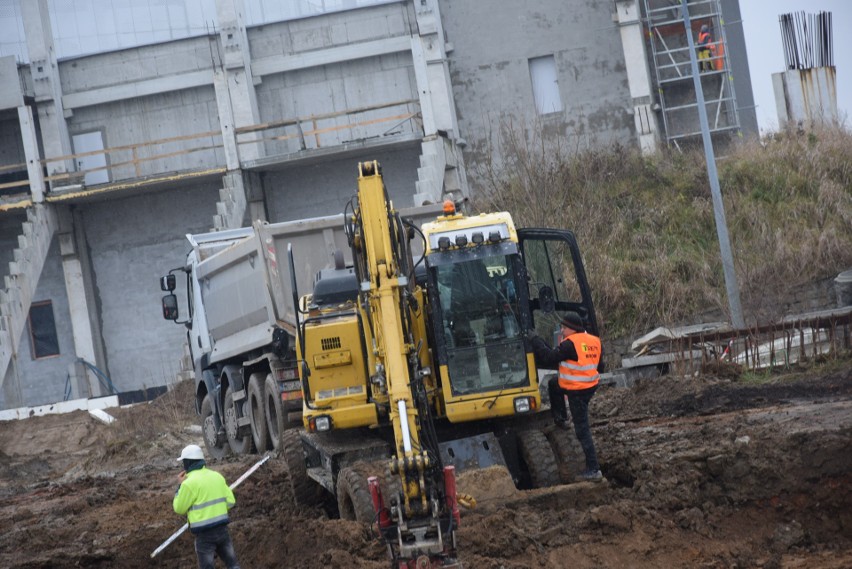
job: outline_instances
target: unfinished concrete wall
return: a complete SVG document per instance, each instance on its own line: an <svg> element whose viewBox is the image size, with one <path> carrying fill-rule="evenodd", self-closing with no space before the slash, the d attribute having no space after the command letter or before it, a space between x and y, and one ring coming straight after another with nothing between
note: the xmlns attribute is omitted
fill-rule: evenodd
<svg viewBox="0 0 852 569"><path fill-rule="evenodd" d="M59 65L60 77L63 95L75 103L69 107L74 108L85 102L91 102L105 96L109 92L99 91L109 87L120 86L139 81L166 78L174 75L205 70L212 71L216 47L207 37L186 39L74 58L62 61Z"/></svg>
<svg viewBox="0 0 852 569"><path fill-rule="evenodd" d="M251 28L248 33L255 76L262 74L262 82L255 87L262 120L268 122L335 113L339 116L308 121L300 125L304 134L303 141L296 126L289 126L268 134L290 138L266 145L267 154L285 154L307 148L324 147L396 133L413 133L422 130L417 121L399 118L420 110L416 102L356 113L352 110L405 101L417 101L418 95L410 51L411 17L407 4L403 2Z"/></svg>
<svg viewBox="0 0 852 569"><path fill-rule="evenodd" d="M323 49L397 36L410 35L415 32L416 26L407 1L400 2L288 21L249 28L248 33L252 58L258 60L267 57L275 57L286 56Z"/></svg>
<svg viewBox="0 0 852 569"><path fill-rule="evenodd" d="M51 301L59 348L59 355L34 360L29 326L26 326L19 341L19 350L15 370L11 370L6 379L19 383L22 406L34 406L63 400L68 369L69 365L76 361L69 311L58 241L54 239L43 268L42 275L33 298L33 304L45 301ZM0 402L0 409L6 406L5 400Z"/></svg>
<svg viewBox="0 0 852 569"><path fill-rule="evenodd" d="M612 18L613 3L549 0L485 5L471 0L440 1L443 26L452 50L449 54L451 78L459 117L460 135L469 142L464 156L471 174L499 145L500 129L509 128L531 131L540 128L546 136L571 144L607 144L615 141L635 145L633 118L627 111L632 108L619 30ZM532 88L529 58L554 56L559 92L564 111L538 115Z"/></svg>
<svg viewBox="0 0 852 569"><path fill-rule="evenodd" d="M135 98L77 109L68 121L70 134L74 135L97 131L102 132L104 148L124 146L168 138L210 132L220 132L217 107L214 89L212 85ZM186 153L140 162L138 168L132 164L110 168L110 177L112 181L182 170L211 168L224 165L224 152L220 147ZM139 158L147 158L221 144L221 135L213 135L200 138L195 138L139 147L135 154ZM133 161L134 153L131 148L110 153L108 160L109 165Z"/></svg>
<svg viewBox="0 0 852 569"><path fill-rule="evenodd" d="M400 208L412 207L419 161L419 145L401 149L373 152L307 165L294 166L289 169L266 173L264 184L270 222L285 221L343 213L344 206L357 191L357 165L359 161L378 160L382 166L384 181L395 207Z"/></svg>
<svg viewBox="0 0 852 569"><path fill-rule="evenodd" d="M107 365L111 379L120 392L165 384L173 379L186 337L186 329L163 319L160 303L159 277L184 264L189 245L184 234L209 231L219 188L214 184L184 187L154 194L81 205L87 243L90 250L98 299L98 312L105 344ZM187 314L182 296L180 309L182 318Z"/></svg>

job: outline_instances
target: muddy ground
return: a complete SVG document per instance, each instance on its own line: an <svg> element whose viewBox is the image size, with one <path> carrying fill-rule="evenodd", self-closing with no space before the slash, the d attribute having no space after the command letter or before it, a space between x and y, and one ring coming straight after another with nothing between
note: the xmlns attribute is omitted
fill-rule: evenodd
<svg viewBox="0 0 852 569"><path fill-rule="evenodd" d="M573 484L525 492L515 491L504 478L486 471L469 475L459 484L479 501L477 509L463 511L459 550L466 568L597 567L748 567L831 568L852 567L852 362L848 361L749 383L709 377L647 380L632 389L602 389L592 404L593 429L607 482L603 484ZM108 427L83 412L0 423L0 568L124 567L193 568L195 561L191 535L185 534L153 561L149 554L184 523L170 510L179 468L173 459L187 442L201 442L184 387L152 403L113 411L119 420ZM238 488L231 530L243 567L332 567L387 568L386 551L360 523L328 519L323 511L294 508L282 464L275 457ZM229 459L212 465L232 481L258 460L257 456Z"/></svg>

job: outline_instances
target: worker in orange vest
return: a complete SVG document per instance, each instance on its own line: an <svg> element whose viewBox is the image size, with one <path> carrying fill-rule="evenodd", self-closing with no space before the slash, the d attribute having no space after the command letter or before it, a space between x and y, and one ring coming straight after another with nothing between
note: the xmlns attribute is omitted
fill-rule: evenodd
<svg viewBox="0 0 852 569"><path fill-rule="evenodd" d="M557 427L564 429L568 426L565 398L567 398L575 433L585 453L586 469L577 478L582 481L600 482L603 478L596 454L596 450L589 425L588 408L599 381L598 367L601 357L601 343L598 337L585 331L585 326L579 314L568 311L561 320L561 332L560 343L556 348L552 348L540 337L533 335L531 339L532 346L537 363L542 367L552 367L558 364L558 376L551 379L548 385L551 409Z"/></svg>
<svg viewBox="0 0 852 569"><path fill-rule="evenodd" d="M697 46L697 53L699 61L699 67L701 72L714 70L714 63L712 58L715 53L715 45L707 25L703 24L698 35Z"/></svg>

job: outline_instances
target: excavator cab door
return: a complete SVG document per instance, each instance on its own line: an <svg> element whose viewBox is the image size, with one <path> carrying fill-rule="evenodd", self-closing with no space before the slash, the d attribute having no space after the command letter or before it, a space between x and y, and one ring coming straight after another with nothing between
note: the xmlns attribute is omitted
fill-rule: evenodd
<svg viewBox="0 0 852 569"><path fill-rule="evenodd" d="M525 228L518 230L522 258L526 269L529 294L530 319L539 335L552 340L559 330L559 322L565 312L574 310L583 318L588 332L598 335L598 327L591 295L580 252L573 234L568 230Z"/></svg>

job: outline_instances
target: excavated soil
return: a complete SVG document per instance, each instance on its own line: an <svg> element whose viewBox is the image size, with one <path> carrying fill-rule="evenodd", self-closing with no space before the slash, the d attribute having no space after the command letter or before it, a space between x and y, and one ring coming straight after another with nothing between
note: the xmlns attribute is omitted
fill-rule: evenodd
<svg viewBox="0 0 852 569"><path fill-rule="evenodd" d="M852 564L852 367L848 359L844 364L749 384L717 378L647 380L632 389L602 389L592 403L593 429L607 482L572 484L532 491L516 491L499 469L461 475L458 487L478 499L477 509L463 511L459 534L461 558L467 568L599 567L690 567L841 568ZM106 426L82 412L0 423L0 566L9 568L144 567L178 568L196 565L191 536L186 533L154 560L149 554L184 523L170 510L179 468L173 459L185 444L201 440L188 407L175 402L190 395L179 393L168 401L113 411L118 421ZM323 511L295 508L282 462L274 457L236 490L238 505L232 513L231 531L243 567L332 567L387 568L386 549L359 523L328 519ZM259 459L252 455L212 464L232 481ZM551 435L573 437L570 431Z"/></svg>

